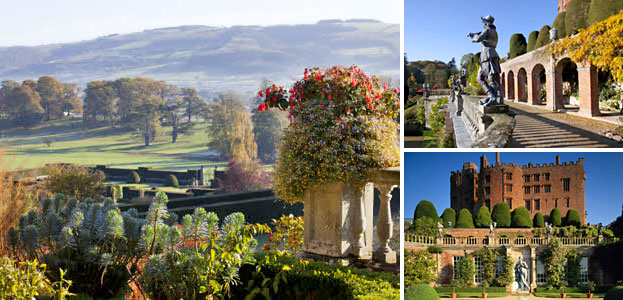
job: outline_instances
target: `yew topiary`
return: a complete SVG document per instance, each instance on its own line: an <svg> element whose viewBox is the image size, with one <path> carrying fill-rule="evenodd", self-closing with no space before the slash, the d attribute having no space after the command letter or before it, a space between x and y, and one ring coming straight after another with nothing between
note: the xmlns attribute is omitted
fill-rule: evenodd
<svg viewBox="0 0 623 300"><path fill-rule="evenodd" d="M604 300L623 300L623 286L617 286L612 288L606 293L606 295L604 296Z"/></svg>
<svg viewBox="0 0 623 300"><path fill-rule="evenodd" d="M414 286L409 287L405 292L404 299L407 300L439 300L440 298L436 290L427 284L419 284Z"/></svg>
<svg viewBox="0 0 623 300"><path fill-rule="evenodd" d="M565 19L565 29L567 35L572 35L580 29L588 27L588 16L591 0L571 0L567 9Z"/></svg>
<svg viewBox="0 0 623 300"><path fill-rule="evenodd" d="M485 228L489 226L493 221L492 220L491 215L487 206L481 206L477 214L475 222L475 226L479 228Z"/></svg>
<svg viewBox="0 0 623 300"><path fill-rule="evenodd" d="M141 181L140 175L135 171L132 171L129 175L128 179L128 183L139 184Z"/></svg>
<svg viewBox="0 0 623 300"><path fill-rule="evenodd" d="M492 215L492 220L497 223L497 227L503 228L507 228L510 227L511 223L511 213L509 207L506 203L502 202L495 204Z"/></svg>
<svg viewBox="0 0 623 300"><path fill-rule="evenodd" d="M557 15L552 25L552 28L556 28L558 31L558 36L559 38L563 38L567 36L568 35L567 33L565 24L566 12L562 12Z"/></svg>
<svg viewBox="0 0 623 300"><path fill-rule="evenodd" d="M598 22L602 21L615 14L623 10L623 0L594 0L590 3L587 21L587 25L591 25Z"/></svg>
<svg viewBox="0 0 623 300"><path fill-rule="evenodd" d="M560 211L558 208L554 208L550 213L549 219L549 223L553 226L561 226L562 224L561 212Z"/></svg>
<svg viewBox="0 0 623 300"><path fill-rule="evenodd" d="M524 54L526 53L527 43L526 43L525 35L518 33L511 35L510 44L510 57L511 59Z"/></svg>
<svg viewBox="0 0 623 300"><path fill-rule="evenodd" d="M429 217L433 219L434 220L438 220L439 218L435 207L433 203L427 200L421 200L416 207L415 211L414 212L414 220L416 220L423 217Z"/></svg>
<svg viewBox="0 0 623 300"><path fill-rule="evenodd" d="M527 52L533 51L536 47L537 40L539 36L539 32L537 31L532 31L529 35L527 47Z"/></svg>
<svg viewBox="0 0 623 300"><path fill-rule="evenodd" d="M529 211L525 208L525 207L521 206L513 210L512 214L511 215L511 226L515 228L529 228L532 226L532 222Z"/></svg>
<svg viewBox="0 0 623 300"><path fill-rule="evenodd" d="M450 222L452 227L455 227L456 225L456 213L454 209L452 208L446 208L442 214L441 217L443 224L443 225L447 227L449 222Z"/></svg>
<svg viewBox="0 0 623 300"><path fill-rule="evenodd" d="M540 228L545 227L544 223L544 219L543 215L539 212L535 214L533 221L533 227L538 228Z"/></svg>
<svg viewBox="0 0 623 300"><path fill-rule="evenodd" d="M457 220L456 228L475 228L471 212L469 210L465 209L461 209L459 212Z"/></svg>
<svg viewBox="0 0 623 300"><path fill-rule="evenodd" d="M581 225L581 220L578 211L577 211L573 209L569 209L565 218L565 223L567 226L572 225L570 226L580 227Z"/></svg>
<svg viewBox="0 0 623 300"><path fill-rule="evenodd" d="M550 28L547 24L541 28L541 29L538 35L538 38L535 47L535 49L537 49L549 44L550 40Z"/></svg>

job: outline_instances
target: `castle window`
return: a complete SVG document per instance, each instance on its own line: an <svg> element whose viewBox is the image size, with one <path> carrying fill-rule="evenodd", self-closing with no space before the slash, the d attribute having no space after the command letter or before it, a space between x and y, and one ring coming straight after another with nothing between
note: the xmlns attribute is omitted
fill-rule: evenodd
<svg viewBox="0 0 623 300"><path fill-rule="evenodd" d="M531 201L529 200L525 200L525 206L528 211L532 210L531 209Z"/></svg>
<svg viewBox="0 0 623 300"><path fill-rule="evenodd" d="M536 174L532 175L534 176L534 182L539 182L540 178L540 174Z"/></svg>
<svg viewBox="0 0 623 300"><path fill-rule="evenodd" d="M550 173L546 173L542 174L544 175L544 180L549 181L550 179Z"/></svg>
<svg viewBox="0 0 623 300"><path fill-rule="evenodd" d="M456 269L456 267L458 263L462 258L462 256L453 256L453 279L458 279L458 275Z"/></svg>
<svg viewBox="0 0 623 300"><path fill-rule="evenodd" d="M534 193L536 194L540 193L540 186L536 185L538 186L534 186Z"/></svg>
<svg viewBox="0 0 623 300"><path fill-rule="evenodd" d="M526 194L530 194L530 186L525 186L524 189L524 193Z"/></svg>
<svg viewBox="0 0 623 300"><path fill-rule="evenodd" d="M529 183L530 181L530 175L524 175L524 179L525 183Z"/></svg>
<svg viewBox="0 0 623 300"><path fill-rule="evenodd" d="M551 191L551 185L544 185L544 192L546 193L550 193Z"/></svg>
<svg viewBox="0 0 623 300"><path fill-rule="evenodd" d="M569 191L570 189L570 178L563 178L563 190L565 191Z"/></svg>
<svg viewBox="0 0 623 300"><path fill-rule="evenodd" d="M495 276L498 277L502 276L504 272L503 262L505 256L497 256L497 258L495 270Z"/></svg>
<svg viewBox="0 0 623 300"><path fill-rule="evenodd" d="M540 259L537 259L537 276L536 280L537 284L545 284L547 283L544 266Z"/></svg>
<svg viewBox="0 0 623 300"><path fill-rule="evenodd" d="M485 195L489 195L490 193L490 187L486 187L484 188L485 192Z"/></svg>
<svg viewBox="0 0 623 300"><path fill-rule="evenodd" d="M512 180L512 173L507 173L505 174L506 180Z"/></svg>
<svg viewBox="0 0 623 300"><path fill-rule="evenodd" d="M566 198L566 204L567 208L569 208L570 200L570 198Z"/></svg>
<svg viewBox="0 0 623 300"><path fill-rule="evenodd" d="M558 208L558 199L556 199L558 198L554 199L555 203L555 208Z"/></svg>
<svg viewBox="0 0 623 300"><path fill-rule="evenodd" d="M485 178L485 183L490 183L490 179L491 179L490 175L486 175Z"/></svg>
<svg viewBox="0 0 623 300"><path fill-rule="evenodd" d="M536 211L540 210L540 199L535 199L534 201L533 199L534 205L534 210L538 210Z"/></svg>
<svg viewBox="0 0 623 300"><path fill-rule="evenodd" d="M580 274L580 278L579 282L585 283L588 282L589 278L588 273L588 257L582 257L580 261L580 269L581 273Z"/></svg>
<svg viewBox="0 0 623 300"><path fill-rule="evenodd" d="M506 191L508 192L512 192L512 184L507 184L506 187Z"/></svg>
<svg viewBox="0 0 623 300"><path fill-rule="evenodd" d="M485 204L489 209L490 211L491 209L491 203L490 199L486 199L488 200L485 200Z"/></svg>
<svg viewBox="0 0 623 300"><path fill-rule="evenodd" d="M513 209L512 202L512 198L507 198L506 200L507 204L511 210Z"/></svg>
<svg viewBox="0 0 623 300"><path fill-rule="evenodd" d="M476 256L474 259L475 283L479 283L484 279L483 276L483 262L481 257Z"/></svg>

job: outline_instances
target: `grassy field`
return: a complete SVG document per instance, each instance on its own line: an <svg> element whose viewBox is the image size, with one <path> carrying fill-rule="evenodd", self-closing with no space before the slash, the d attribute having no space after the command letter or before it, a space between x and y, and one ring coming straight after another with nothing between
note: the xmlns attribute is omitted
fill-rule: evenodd
<svg viewBox="0 0 623 300"><path fill-rule="evenodd" d="M46 122L34 128L27 130L20 128L14 128L0 131L0 142L6 151L3 164L10 169L28 169L41 167L48 163L75 163L85 165L107 164L115 167L134 168L140 166L148 166L154 169L169 170L180 170L202 166L210 167L227 165L225 161L210 161L207 154L209 150L206 145L209 140L204 124L197 124L190 134L180 136L175 144L171 143L170 128L165 128L164 133L150 147L144 147L141 137L126 129L105 127L90 129L83 129L81 119L67 119ZM49 137L55 141L49 147L44 143L44 139Z"/></svg>

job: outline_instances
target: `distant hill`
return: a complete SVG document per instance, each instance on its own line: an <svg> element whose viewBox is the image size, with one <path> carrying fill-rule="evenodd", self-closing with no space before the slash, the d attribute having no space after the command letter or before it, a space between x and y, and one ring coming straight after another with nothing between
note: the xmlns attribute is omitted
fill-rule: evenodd
<svg viewBox="0 0 623 300"><path fill-rule="evenodd" d="M114 34L87 41L29 47L0 47L0 79L23 80L49 74L63 81L75 82L84 86L87 81L140 76L161 80L206 91L233 89L243 92L254 90L263 78L287 84L301 77L304 67L357 64L368 73L398 78L400 65L400 40L399 25L383 23L375 20L356 19L344 21L328 20L309 25L211 27L207 26L186 26L148 30L129 34Z"/></svg>

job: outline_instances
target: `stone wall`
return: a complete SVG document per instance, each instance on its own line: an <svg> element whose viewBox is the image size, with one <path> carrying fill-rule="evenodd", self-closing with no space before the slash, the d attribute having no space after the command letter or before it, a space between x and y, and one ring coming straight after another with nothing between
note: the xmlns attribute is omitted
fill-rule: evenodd
<svg viewBox="0 0 623 300"><path fill-rule="evenodd" d="M474 142L470 147L473 148L502 148L510 146L511 135L515 125L515 120L513 115L509 113L508 106L502 105L497 105L486 107L479 104L481 97L467 96L462 96L462 107L457 108L461 113L465 124Z"/></svg>

